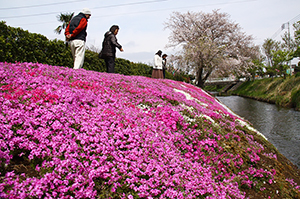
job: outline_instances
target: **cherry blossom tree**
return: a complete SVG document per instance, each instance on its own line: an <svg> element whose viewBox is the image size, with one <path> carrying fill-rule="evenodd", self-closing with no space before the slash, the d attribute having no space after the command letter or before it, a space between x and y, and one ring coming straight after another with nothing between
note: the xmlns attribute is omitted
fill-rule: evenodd
<svg viewBox="0 0 300 199"><path fill-rule="evenodd" d="M219 75L228 75L228 69L238 74L247 74L247 65L251 62L251 58L258 53L258 48L254 46L252 36L248 36L242 31L240 26L236 23L231 21L227 13L220 13L217 9L211 12L213 13L193 12L184 13L174 12L165 23L165 28L171 30L168 47L179 47L180 50L177 53L177 59L179 59L180 67L190 70L196 77L197 86L202 87L207 79L214 71L218 71Z"/></svg>

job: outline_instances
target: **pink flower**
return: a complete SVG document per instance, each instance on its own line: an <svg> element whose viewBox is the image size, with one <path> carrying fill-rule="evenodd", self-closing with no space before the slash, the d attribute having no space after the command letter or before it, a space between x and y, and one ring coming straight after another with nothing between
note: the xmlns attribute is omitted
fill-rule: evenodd
<svg viewBox="0 0 300 199"><path fill-rule="evenodd" d="M273 180L274 171L259 170L255 167L243 167L244 162L241 156L231 152L231 147L235 144L244 149L246 160L251 160L253 165L260 161L262 146L255 142L253 137L242 131L236 119L240 119L225 108L214 98L201 89L185 83L168 80L155 80L143 77L101 73L83 70L73 70L68 68L34 63L0 63L0 76L3 80L0 85L0 101L1 105L0 124L0 163L9 164L15 154L27 158L36 164L35 170L44 175L28 178L24 173L22 178L13 172L7 172L5 178L0 180L0 192L7 186L12 188L1 195L0 197L16 197L20 193L25 197L71 198L73 194L77 198L96 198L99 187L111 187L110 192L115 193L120 190L125 190L121 197L133 198L133 192L142 198L154 198L158 196L165 198L196 198L202 195L212 198L245 198L244 193L239 191L237 180L249 186L254 186L258 183L252 178ZM239 145L242 136L249 142L245 146ZM236 172L230 172L234 166ZM175 89L183 91L174 93Z"/></svg>

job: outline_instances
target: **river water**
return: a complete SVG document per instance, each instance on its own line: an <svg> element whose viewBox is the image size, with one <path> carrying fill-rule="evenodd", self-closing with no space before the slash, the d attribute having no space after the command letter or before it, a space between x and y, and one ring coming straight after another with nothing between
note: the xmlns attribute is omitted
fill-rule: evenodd
<svg viewBox="0 0 300 199"><path fill-rule="evenodd" d="M300 111L296 111L292 109L282 108L275 105L251 99L241 97L237 96L216 96L219 100L237 114L250 122L256 130L257 130L261 133L286 157L293 163L300 168Z"/></svg>

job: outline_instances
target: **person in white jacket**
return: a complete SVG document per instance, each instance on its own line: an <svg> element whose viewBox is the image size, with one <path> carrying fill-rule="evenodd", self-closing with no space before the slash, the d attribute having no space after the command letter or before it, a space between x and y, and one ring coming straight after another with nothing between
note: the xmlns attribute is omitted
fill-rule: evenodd
<svg viewBox="0 0 300 199"><path fill-rule="evenodd" d="M152 74L152 78L161 79L163 79L163 70L162 59L161 54L162 56L162 51L160 50L155 54L154 59L154 64Z"/></svg>

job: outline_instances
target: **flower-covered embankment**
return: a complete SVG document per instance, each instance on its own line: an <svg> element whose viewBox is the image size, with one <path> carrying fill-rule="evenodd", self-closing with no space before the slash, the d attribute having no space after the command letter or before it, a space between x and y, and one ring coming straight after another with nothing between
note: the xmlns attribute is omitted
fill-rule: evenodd
<svg viewBox="0 0 300 199"><path fill-rule="evenodd" d="M75 70L63 67L46 65L35 63L0 63L0 187L0 198L160 198L248 198L251 189L265 197L274 198L284 196L292 197L299 194L299 187L293 179L286 179L279 175L276 161L278 153L268 142L245 121L233 113L206 92L189 84L168 80L157 80L144 77L102 73L84 70ZM280 184L293 191L288 192L283 189L270 193L269 189L281 180Z"/></svg>

